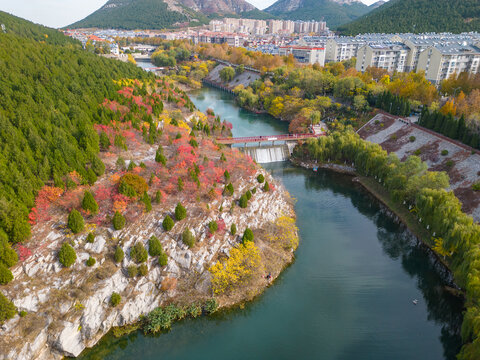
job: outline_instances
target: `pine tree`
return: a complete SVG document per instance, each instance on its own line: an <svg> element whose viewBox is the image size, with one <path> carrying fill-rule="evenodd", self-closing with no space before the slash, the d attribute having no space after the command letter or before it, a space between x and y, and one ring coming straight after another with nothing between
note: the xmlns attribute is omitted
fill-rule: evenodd
<svg viewBox="0 0 480 360"><path fill-rule="evenodd" d="M92 214L97 214L99 209L98 204L95 199L93 195L90 191L85 191L83 200L82 201L82 207L85 211L89 211Z"/></svg>
<svg viewBox="0 0 480 360"><path fill-rule="evenodd" d="M115 230L120 230L124 228L126 221L125 217L118 211L116 211L113 218L113 226Z"/></svg>
<svg viewBox="0 0 480 360"><path fill-rule="evenodd" d="M80 232L84 229L84 220L80 212L75 209L74 209L69 213L67 224L69 229L75 234L79 233Z"/></svg>

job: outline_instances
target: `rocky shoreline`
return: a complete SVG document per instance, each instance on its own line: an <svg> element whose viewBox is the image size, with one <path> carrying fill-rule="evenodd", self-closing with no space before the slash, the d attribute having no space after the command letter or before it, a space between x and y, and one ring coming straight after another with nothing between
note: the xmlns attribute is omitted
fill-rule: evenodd
<svg viewBox="0 0 480 360"><path fill-rule="evenodd" d="M239 243L239 236L232 237L228 232L208 238L206 233L197 230L198 242L194 249L190 249L180 241L178 237L163 233L161 229L161 214L154 211L122 230L99 233L94 244L84 244L84 234L73 240L80 259L85 260L90 252L107 255L115 238L129 239L122 244L126 254L135 241L144 241L154 234L159 238L169 258L168 266L163 270L157 266L155 259L148 259L149 274L137 280L128 278L123 270L132 260L126 257L121 264L115 264L107 257L89 273L82 272L83 263L79 260L71 270L63 269L51 251L44 255L34 255L15 269L16 279L25 281L30 277L48 277L52 282L51 289L33 286L23 291L24 296L15 298L14 302L18 309L30 312L25 318L16 317L2 325L2 338L0 342L1 359L60 359L66 356L77 356L86 348L94 346L112 327L128 325L137 322L140 316L147 314L158 306L178 301L182 303L211 297L208 267L220 256L226 256L232 247ZM261 236L276 219L285 214L294 215L292 202L286 190L266 172L262 171L266 179L276 187L275 191L257 193L244 211L231 214L225 211L220 217L228 224L235 222L239 228L248 226ZM224 296L219 298L219 307L231 306L251 299L263 291L270 283L262 279L244 291L239 288L234 297ZM94 277L95 284L83 301L62 300L61 292L78 291ZM276 278L282 269L293 260L293 251L286 251L280 262L280 266L271 271L272 278ZM190 222L189 226L194 229L200 229L213 218L203 215ZM112 291L121 293L124 300L119 307L113 308L108 305ZM52 230L48 236L52 241L48 247L55 248L62 239L62 234ZM176 287L166 288L167 279L175 279ZM256 179L243 180L245 190ZM20 326L29 316L31 323L27 328ZM219 202L210 204L211 208L221 206ZM186 207L188 212L195 212L194 208ZM53 314L52 302L57 303Z"/></svg>

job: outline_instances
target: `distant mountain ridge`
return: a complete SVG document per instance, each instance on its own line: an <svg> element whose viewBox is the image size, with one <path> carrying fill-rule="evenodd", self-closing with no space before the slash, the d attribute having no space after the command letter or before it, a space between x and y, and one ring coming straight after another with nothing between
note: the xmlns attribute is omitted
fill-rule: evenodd
<svg viewBox="0 0 480 360"><path fill-rule="evenodd" d="M304 21L314 20L319 21L324 20L330 28L335 28L340 25L344 24L356 19L372 10L372 8L356 0L279 0L263 11L285 19L298 20L306 20Z"/></svg>
<svg viewBox="0 0 480 360"><path fill-rule="evenodd" d="M348 35L355 35L361 33L370 33L374 32L385 33L399 33L412 32L416 33L429 32L451 32L456 33L480 30L480 0L392 0L380 6L364 16L350 23L341 26L337 29L343 34Z"/></svg>
<svg viewBox="0 0 480 360"><path fill-rule="evenodd" d="M232 15L239 16L243 16L251 18L265 18L266 14L256 8L245 0L109 0L106 4L96 11L85 18L67 27L70 28L106 28L127 29L131 30L136 29L156 29L171 28L178 24L189 23L192 25L197 24L208 23L207 15L215 17Z"/></svg>

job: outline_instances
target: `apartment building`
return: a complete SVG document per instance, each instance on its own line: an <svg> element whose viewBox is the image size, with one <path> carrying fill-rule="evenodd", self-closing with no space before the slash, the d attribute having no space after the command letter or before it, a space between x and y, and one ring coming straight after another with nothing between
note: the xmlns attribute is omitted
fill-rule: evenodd
<svg viewBox="0 0 480 360"><path fill-rule="evenodd" d="M283 56L287 56L292 54L297 61L302 64L314 64L316 63L323 67L325 63L325 49L320 47L295 46L279 46L279 55Z"/></svg>
<svg viewBox="0 0 480 360"><path fill-rule="evenodd" d="M369 67L376 67L384 69L390 72L396 71L401 72L405 71L406 60L409 50L409 48L403 43L386 43L372 43L361 46L358 51L357 55L356 70L363 72Z"/></svg>
<svg viewBox="0 0 480 360"><path fill-rule="evenodd" d="M365 40L360 40L353 37L340 37L338 38L332 38L327 40L326 45L326 62L338 62L350 59L357 56L358 49L365 44Z"/></svg>
<svg viewBox="0 0 480 360"><path fill-rule="evenodd" d="M473 74L479 73L480 55L480 48L477 46L465 42L461 44L437 44L432 46L420 53L417 66L416 71L425 71L426 78L433 83L438 84L443 80L448 78L453 74L459 74L463 72L467 72Z"/></svg>

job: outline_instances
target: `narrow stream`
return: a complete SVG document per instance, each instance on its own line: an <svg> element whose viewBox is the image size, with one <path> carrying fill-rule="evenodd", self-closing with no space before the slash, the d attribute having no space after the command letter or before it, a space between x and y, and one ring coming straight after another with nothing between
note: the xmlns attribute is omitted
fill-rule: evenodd
<svg viewBox="0 0 480 360"><path fill-rule="evenodd" d="M454 359L461 345L460 333L462 302L444 290L444 281L434 267L425 249L412 238L403 226L396 223L384 213L376 199L352 182L350 177L326 171L315 173L282 162L265 166L288 190L297 199L296 210L301 240L295 261L264 294L244 308L194 320L186 320L174 325L171 331L158 337L146 337L140 331L120 339L106 336L98 346L84 355L82 359L263 359L388 360L423 360ZM232 123L234 136L266 135L285 133L287 126L266 115L252 114L238 108L230 95L215 89L206 88L191 94L191 98L200 110L204 111L210 107L219 115ZM414 306L412 299L418 299L418 304Z"/></svg>

